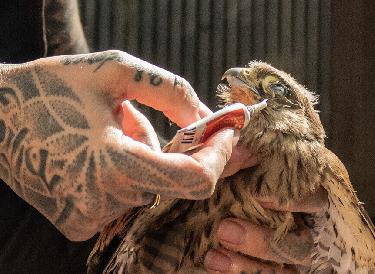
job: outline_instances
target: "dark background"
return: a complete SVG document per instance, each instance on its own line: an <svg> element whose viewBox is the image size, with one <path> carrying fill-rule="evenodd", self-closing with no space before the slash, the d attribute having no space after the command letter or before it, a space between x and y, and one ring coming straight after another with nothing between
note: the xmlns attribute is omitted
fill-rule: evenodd
<svg viewBox="0 0 375 274"><path fill-rule="evenodd" d="M91 50L120 49L181 75L190 81L202 100L212 108L216 107L215 88L223 72L230 67L246 65L248 61L256 59L268 62L274 66L291 73L297 80L320 95L320 103L321 117L328 136L326 143L342 160L350 173L352 181L371 216L375 218L375 77L375 1L371 0L210 0L81 0L81 13L85 31ZM141 107L143 112L152 120L155 127L165 138L170 138L175 130L161 114L145 107Z"/></svg>

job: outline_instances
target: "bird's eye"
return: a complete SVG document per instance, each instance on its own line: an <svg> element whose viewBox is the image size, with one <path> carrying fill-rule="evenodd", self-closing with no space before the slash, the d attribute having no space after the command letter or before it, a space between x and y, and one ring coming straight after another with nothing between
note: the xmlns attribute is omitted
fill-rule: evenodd
<svg viewBox="0 0 375 274"><path fill-rule="evenodd" d="M269 75L264 78L262 82L262 86L263 90L268 90L276 95L284 97L287 97L290 93L290 89L283 83L282 83L280 79L275 76L271 75Z"/></svg>
<svg viewBox="0 0 375 274"><path fill-rule="evenodd" d="M285 97L286 95L287 97L289 93L289 89L283 84L281 83L272 83L274 84L270 84L269 87L275 94Z"/></svg>

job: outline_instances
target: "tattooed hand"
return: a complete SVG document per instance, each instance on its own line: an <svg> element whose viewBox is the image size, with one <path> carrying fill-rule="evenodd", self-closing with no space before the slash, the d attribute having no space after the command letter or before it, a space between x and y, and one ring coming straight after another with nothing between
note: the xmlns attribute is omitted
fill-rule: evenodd
<svg viewBox="0 0 375 274"><path fill-rule="evenodd" d="M20 65L0 65L0 177L21 197L37 209L71 240L84 240L91 237L110 221L124 213L127 208L152 203L156 192L165 197L174 197L192 199L203 199L210 196L232 150L233 130L227 129L217 133L198 151L191 155L161 153L154 131L148 120L124 100L135 100L161 111L170 119L183 127L197 120L208 111L187 81L173 74L120 51L108 51L98 53L47 58Z"/></svg>
<svg viewBox="0 0 375 274"><path fill-rule="evenodd" d="M223 248L216 250L212 250L208 252L205 260L205 266L209 273L247 273L251 274L266 273L298 273L297 269L303 271L303 267L311 264L313 242L311 225L306 216L304 220L300 219L298 228L291 232L276 246L271 245L271 241L274 231L270 229L259 226L240 219L229 218L222 221L218 229L217 234L218 238L223 246ZM277 199L272 197L264 198L258 201L263 207L276 210L294 212L298 214L303 213L315 214L323 211L327 205L327 193L321 189L314 194L298 201L292 201L288 204L282 205L278 203ZM251 257L248 257L237 253L238 251ZM278 265L269 263L265 261L278 263ZM277 266L285 263L284 267Z"/></svg>

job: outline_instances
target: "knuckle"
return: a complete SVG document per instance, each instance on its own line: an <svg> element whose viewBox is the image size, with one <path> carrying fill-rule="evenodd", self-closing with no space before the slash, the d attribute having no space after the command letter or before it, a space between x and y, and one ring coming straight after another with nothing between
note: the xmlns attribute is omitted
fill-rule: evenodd
<svg viewBox="0 0 375 274"><path fill-rule="evenodd" d="M116 50L110 49L112 50L107 50L103 52L105 54L109 56L113 57L113 60L117 61L122 58L123 58L125 54L126 53L120 50Z"/></svg>
<svg viewBox="0 0 375 274"><path fill-rule="evenodd" d="M181 85L182 86L188 89L193 89L189 81L184 78L180 76L175 75L176 78L178 78L177 82L178 81L179 81Z"/></svg>
<svg viewBox="0 0 375 274"><path fill-rule="evenodd" d="M191 85L189 81L184 78L180 77L181 85L189 99L198 99L198 97L195 91Z"/></svg>
<svg viewBox="0 0 375 274"><path fill-rule="evenodd" d="M186 89L190 91L190 92L195 94L195 92L189 81L184 78L183 77L184 83L184 85Z"/></svg>
<svg viewBox="0 0 375 274"><path fill-rule="evenodd" d="M126 60L126 53L120 50L106 50L101 53L101 57L98 58L100 58L107 63L111 65L109 66L114 66L115 69L120 69L117 67L122 67L124 63L124 60Z"/></svg>

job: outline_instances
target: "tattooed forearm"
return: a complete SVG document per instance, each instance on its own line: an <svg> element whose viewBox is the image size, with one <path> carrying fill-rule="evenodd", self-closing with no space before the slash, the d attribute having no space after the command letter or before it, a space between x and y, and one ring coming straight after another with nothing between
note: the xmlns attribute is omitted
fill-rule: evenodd
<svg viewBox="0 0 375 274"><path fill-rule="evenodd" d="M46 0L44 12L46 32L47 52L47 56L69 54L85 53L89 52L86 40L83 33L82 26L80 21L77 0L71 0L67 1L63 0Z"/></svg>

